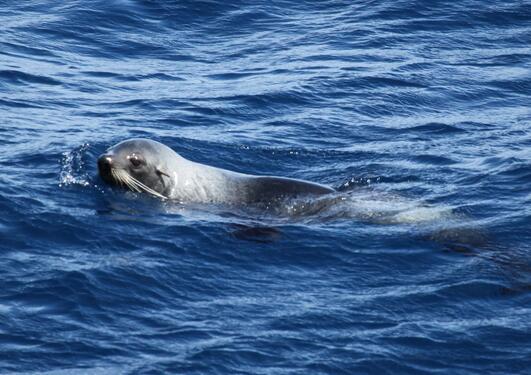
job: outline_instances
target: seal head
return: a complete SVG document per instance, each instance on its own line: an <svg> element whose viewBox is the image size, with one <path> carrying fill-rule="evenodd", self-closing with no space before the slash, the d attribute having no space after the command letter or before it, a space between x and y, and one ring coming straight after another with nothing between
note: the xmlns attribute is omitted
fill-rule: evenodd
<svg viewBox="0 0 531 375"><path fill-rule="evenodd" d="M157 142L145 139L130 139L122 142L109 149L98 158L98 167L99 173L103 180L111 185L121 186L137 192L146 192L163 199L167 197L169 185L169 175L165 171L166 165L164 156L160 146L165 146Z"/></svg>

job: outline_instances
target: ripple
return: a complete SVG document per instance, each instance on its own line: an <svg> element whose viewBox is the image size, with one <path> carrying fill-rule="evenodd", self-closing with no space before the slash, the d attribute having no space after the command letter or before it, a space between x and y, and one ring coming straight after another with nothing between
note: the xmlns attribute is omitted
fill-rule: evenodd
<svg viewBox="0 0 531 375"><path fill-rule="evenodd" d="M28 84L34 84L57 85L61 85L60 81L53 79L49 77L38 75L34 75L14 70L0 70L0 80L12 84L21 84L19 83Z"/></svg>

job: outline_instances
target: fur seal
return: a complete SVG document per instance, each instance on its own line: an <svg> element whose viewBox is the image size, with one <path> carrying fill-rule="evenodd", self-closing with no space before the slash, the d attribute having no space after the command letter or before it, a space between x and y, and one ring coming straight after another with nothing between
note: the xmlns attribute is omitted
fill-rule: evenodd
<svg viewBox="0 0 531 375"><path fill-rule="evenodd" d="M123 141L110 148L98 158L98 168L100 176L106 183L116 186L120 186L136 192L145 192L162 199L176 200L185 203L251 204L256 203L266 203L303 196L328 194L337 191L327 186L302 180L281 177L249 175L206 165L185 159L166 145L152 140L138 138Z"/></svg>

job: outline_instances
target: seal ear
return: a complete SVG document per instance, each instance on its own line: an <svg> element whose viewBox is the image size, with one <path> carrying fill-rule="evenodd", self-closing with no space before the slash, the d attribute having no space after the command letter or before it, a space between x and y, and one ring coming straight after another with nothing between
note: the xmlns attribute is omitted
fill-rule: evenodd
<svg viewBox="0 0 531 375"><path fill-rule="evenodd" d="M156 168L156 173L159 175L163 175L169 178L170 178L170 175L164 172L158 168Z"/></svg>

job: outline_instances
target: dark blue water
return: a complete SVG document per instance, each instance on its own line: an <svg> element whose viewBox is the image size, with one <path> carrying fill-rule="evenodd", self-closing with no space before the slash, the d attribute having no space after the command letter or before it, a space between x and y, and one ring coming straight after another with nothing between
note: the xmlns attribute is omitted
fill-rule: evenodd
<svg viewBox="0 0 531 375"><path fill-rule="evenodd" d="M0 373L123 374L528 374L531 367L531 6L528 1L127 1L0 1ZM241 172L302 178L348 190L354 203L352 216L343 210L280 218L226 208L185 206L108 188L97 176L96 158L109 146L133 136L159 140L189 159ZM447 213L426 218L403 205ZM403 220L380 220L398 212Z"/></svg>

